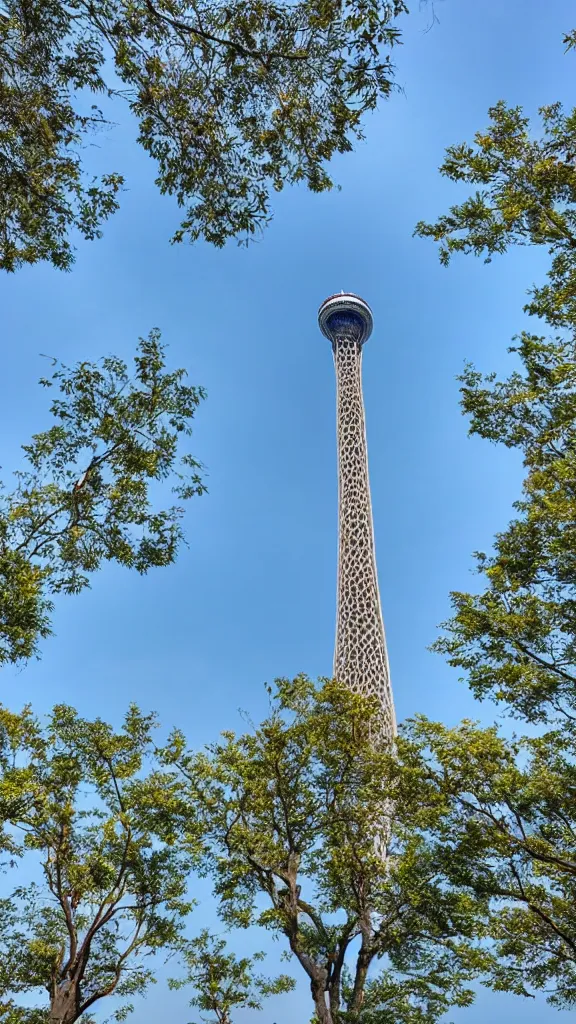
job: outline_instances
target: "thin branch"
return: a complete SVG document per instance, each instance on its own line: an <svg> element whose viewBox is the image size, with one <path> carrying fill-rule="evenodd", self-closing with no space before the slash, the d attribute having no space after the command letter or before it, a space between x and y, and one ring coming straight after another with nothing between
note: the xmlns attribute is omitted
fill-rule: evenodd
<svg viewBox="0 0 576 1024"><path fill-rule="evenodd" d="M307 61L309 52L303 54L294 53L290 54L273 51L266 53L248 50L240 44L232 40L217 37L203 30L171 17L157 10L151 0L145 0L146 5L152 16L183 32L197 36L205 41L233 49L243 57L258 60L268 69L270 60L275 58L292 61Z"/></svg>

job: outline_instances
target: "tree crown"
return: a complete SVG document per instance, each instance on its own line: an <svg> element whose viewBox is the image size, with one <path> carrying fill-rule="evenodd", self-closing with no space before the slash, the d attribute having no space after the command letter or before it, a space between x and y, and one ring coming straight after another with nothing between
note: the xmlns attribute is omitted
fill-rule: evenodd
<svg viewBox="0 0 576 1024"><path fill-rule="evenodd" d="M165 351L157 331L140 341L132 377L124 361L111 356L98 363L82 362L73 367L56 366L51 377L40 382L58 392L50 408L55 424L22 447L29 468L16 472L16 489L0 494L0 662L14 662L37 653L37 640L50 634L51 593L76 593L88 585L90 576L107 560L146 573L151 567L172 564L182 541L182 502L205 491L200 465L189 452L181 453L181 439L191 434L193 417L206 392L185 383L185 370L166 371ZM154 483L171 480L180 504L158 510L151 497Z"/></svg>
<svg viewBox="0 0 576 1024"><path fill-rule="evenodd" d="M113 171L98 179L89 177L81 151L89 136L111 124L89 96L127 102L138 124L138 141L157 163L159 191L175 197L184 214L173 241L204 239L221 247L230 238L248 239L271 219L270 192L300 181L317 193L333 186L325 166L334 154L350 151L354 138L362 138L362 119L392 87L393 71L389 52L400 36L393 19L406 10L403 0L346 0L298 0L294 2L207 0L140 0L127 4L122 0L5 0L5 15L0 20L0 91L5 129L0 134L0 218L3 224L0 267L9 271L45 259L66 270L73 261L72 231L91 239L100 235L102 222L117 209L124 176Z"/></svg>

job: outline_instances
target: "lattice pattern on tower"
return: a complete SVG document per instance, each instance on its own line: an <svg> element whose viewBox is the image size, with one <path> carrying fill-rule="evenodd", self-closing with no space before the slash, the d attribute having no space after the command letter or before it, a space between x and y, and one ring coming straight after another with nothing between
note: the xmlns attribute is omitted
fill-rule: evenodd
<svg viewBox="0 0 576 1024"><path fill-rule="evenodd" d="M392 741L396 731L394 708L377 576L371 503L361 371L363 343L370 334L372 323L370 309L356 296L342 295L326 301L320 309L320 327L332 341L337 383L337 425L339 484L339 539L337 621L334 667L334 676L355 691L376 698L380 701L382 738Z"/></svg>

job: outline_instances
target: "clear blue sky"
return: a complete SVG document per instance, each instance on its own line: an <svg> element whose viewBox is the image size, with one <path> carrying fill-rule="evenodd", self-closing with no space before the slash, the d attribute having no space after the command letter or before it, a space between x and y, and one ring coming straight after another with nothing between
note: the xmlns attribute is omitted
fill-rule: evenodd
<svg viewBox="0 0 576 1024"><path fill-rule="evenodd" d="M474 587L471 552L489 546L492 534L505 525L518 490L519 470L511 455L466 437L455 379L465 360L506 372L508 339L523 325L522 306L527 286L542 275L543 257L521 249L489 265L463 257L447 271L439 267L433 245L411 237L416 220L435 217L457 198L453 187L436 174L446 145L469 138L485 124L487 107L502 97L533 112L541 103L573 99L574 57L563 55L562 34L574 27L573 4L566 0L436 0L439 23L428 33L426 9L405 20L405 44L397 53L399 93L367 123L367 141L334 167L343 191L320 197L295 189L277 198L274 224L251 249L168 246L178 211L154 190L152 164L132 146L133 128L126 119L90 156L96 166L124 171L130 188L101 242L81 244L75 268L68 276L41 265L0 280L4 356L0 400L3 427L0 454L6 480L26 437L45 426L46 397L34 382L45 369L42 352L70 361L114 353L129 357L139 336L159 325L175 365L184 365L210 395L198 415L193 451L208 466L210 494L191 503L186 521L189 543L177 565L144 578L107 567L95 580L92 592L58 602L54 622L56 636L44 644L43 661L3 674L2 697L12 708L31 700L39 713L62 701L117 722L130 700L158 710L165 725L182 725L194 745L210 741L222 728L239 728L238 707L258 718L265 710L263 683L280 674L330 674L335 613L336 493L334 386L330 348L316 327L316 308L327 295L342 288L357 291L374 307L375 331L365 351L364 378L378 562L398 718L420 711L449 722L480 713L452 670L426 649L448 612L448 590ZM454 1022L500 1024L513 1020L552 1022L558 1015L545 1005L482 994L475 1009L453 1013ZM309 1019L304 988L246 1020L282 1024ZM167 1012L157 991L137 1011L134 1024L149 1024ZM174 1021L191 1019L181 997L170 996ZM197 920L210 920L206 901Z"/></svg>

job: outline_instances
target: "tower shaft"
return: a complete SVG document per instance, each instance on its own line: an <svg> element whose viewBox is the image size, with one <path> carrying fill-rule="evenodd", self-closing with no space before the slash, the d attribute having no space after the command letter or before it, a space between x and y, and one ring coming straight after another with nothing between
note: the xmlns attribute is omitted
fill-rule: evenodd
<svg viewBox="0 0 576 1024"><path fill-rule="evenodd" d="M337 385L337 431L339 486L339 541L336 638L333 676L364 696L376 697L381 705L382 739L392 741L396 730L394 708L376 566L362 383L362 341L350 336L350 330L335 328L332 339Z"/></svg>

